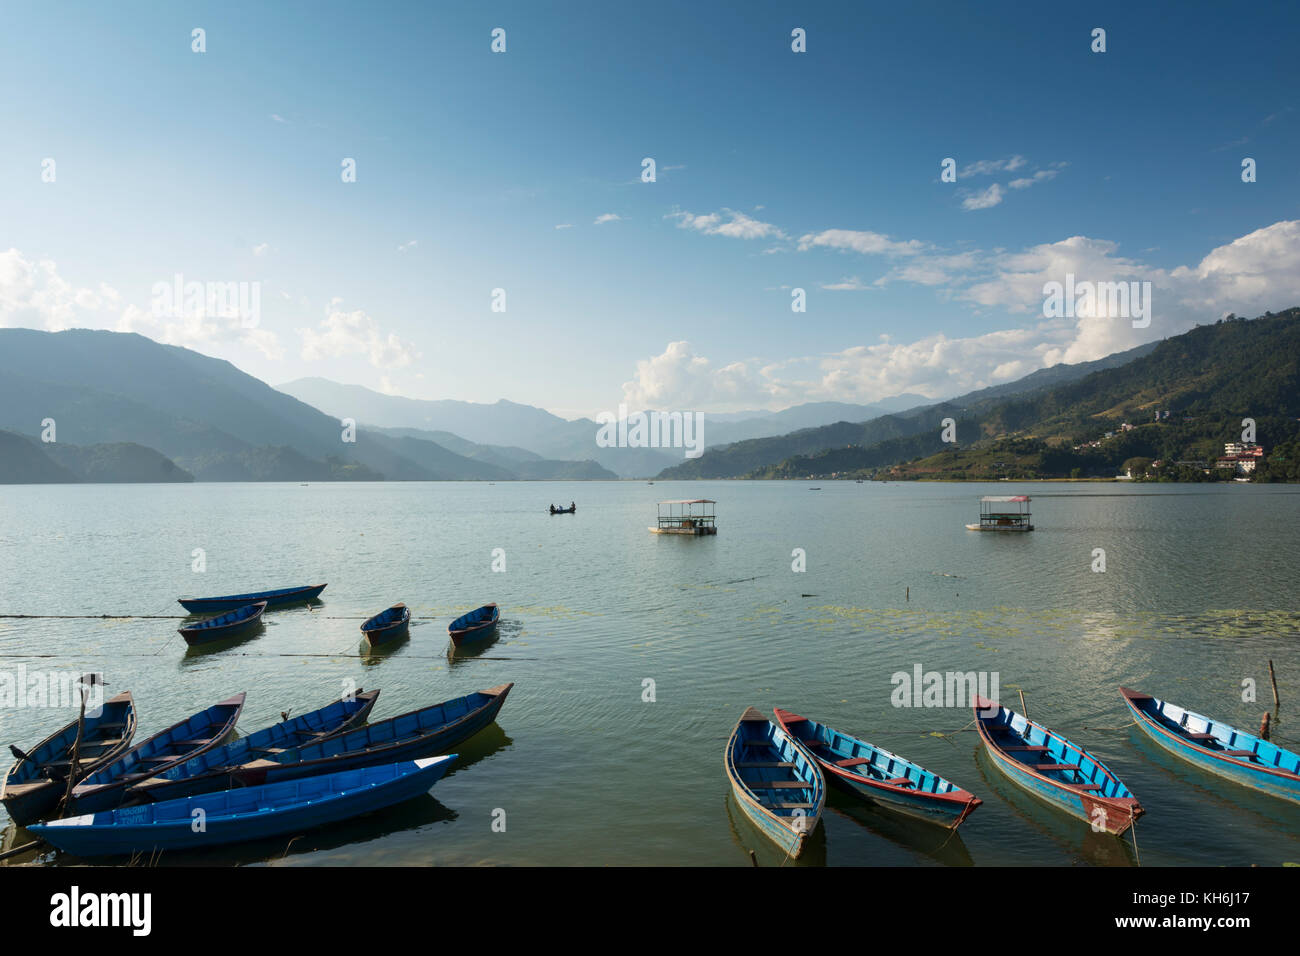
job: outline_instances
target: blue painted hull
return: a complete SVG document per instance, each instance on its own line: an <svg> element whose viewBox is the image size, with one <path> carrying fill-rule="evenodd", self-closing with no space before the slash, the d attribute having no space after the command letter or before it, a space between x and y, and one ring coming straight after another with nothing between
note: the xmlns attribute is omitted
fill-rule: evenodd
<svg viewBox="0 0 1300 956"><path fill-rule="evenodd" d="M1139 692L1121 688L1121 694L1139 729L1165 750L1203 770L1243 786L1295 804L1300 804L1300 756L1277 745L1231 726ZM1202 734L1200 742L1188 734Z"/></svg>
<svg viewBox="0 0 1300 956"><path fill-rule="evenodd" d="M484 639L491 635L499 622L499 608L493 603L474 610L456 619L448 628L450 638L456 646L459 646Z"/></svg>
<svg viewBox="0 0 1300 956"><path fill-rule="evenodd" d="M236 768L260 759L264 760L301 746L325 741L362 725L368 717L379 695L379 690L367 692L358 691L354 696L336 701L323 708L259 730L223 746L210 750L164 772L132 785L124 795L124 802L161 801L200 794L234 785L225 774Z"/></svg>
<svg viewBox="0 0 1300 956"><path fill-rule="evenodd" d="M260 625L262 614L267 606L265 602L258 602L237 609L193 625L180 628L179 632L189 645L193 646L234 637L250 632Z"/></svg>
<svg viewBox="0 0 1300 956"><path fill-rule="evenodd" d="M777 707L775 714L779 726L798 741L816 760L827 780L870 802L919 820L955 829L982 803L977 797L914 763L864 741Z"/></svg>
<svg viewBox="0 0 1300 956"><path fill-rule="evenodd" d="M177 600L190 613L214 613L235 610L242 607L264 601L268 608L312 600L319 596L327 584L303 586L237 595L197 598L183 598Z"/></svg>
<svg viewBox="0 0 1300 956"><path fill-rule="evenodd" d="M73 790L73 810L80 813L108 810L120 803L128 786L169 769L226 743L233 734L246 697L241 693L212 706L158 733L89 776Z"/></svg>
<svg viewBox="0 0 1300 956"><path fill-rule="evenodd" d="M446 772L455 755L333 774L302 781L241 789L69 818L32 828L33 834L66 853L82 857L113 856L168 850L200 850L212 847L298 833L379 810L423 794ZM195 833L196 810L202 810L203 828Z"/></svg>
<svg viewBox="0 0 1300 956"><path fill-rule="evenodd" d="M1076 744L1006 708L978 698L975 705L976 726L990 759L1012 781L1037 798L1087 823L1095 829L1118 835L1126 831L1145 811L1118 777L1097 758Z"/></svg>
<svg viewBox="0 0 1300 956"><path fill-rule="evenodd" d="M820 819L825 797L825 781L816 763L783 729L773 725L752 707L747 709L735 727L724 752L724 769L738 805L755 827L789 855L797 859Z"/></svg>
<svg viewBox="0 0 1300 956"><path fill-rule="evenodd" d="M31 749L26 760L18 760L10 769L0 789L0 798L13 821L23 827L53 813L66 792L72 749L77 737L78 720L74 720ZM84 720L74 783L115 761L128 749L136 727L136 717L132 695L128 692L105 701L98 716L87 716Z"/></svg>
<svg viewBox="0 0 1300 956"><path fill-rule="evenodd" d="M403 603L387 609L369 619L361 625L362 634L371 646L377 645L400 639L409 635L410 610Z"/></svg>
<svg viewBox="0 0 1300 956"><path fill-rule="evenodd" d="M232 787L256 786L435 755L447 752L491 724L497 717L513 684L507 684L382 721L306 746L290 749L257 762L200 775L179 782L175 792L199 793Z"/></svg>

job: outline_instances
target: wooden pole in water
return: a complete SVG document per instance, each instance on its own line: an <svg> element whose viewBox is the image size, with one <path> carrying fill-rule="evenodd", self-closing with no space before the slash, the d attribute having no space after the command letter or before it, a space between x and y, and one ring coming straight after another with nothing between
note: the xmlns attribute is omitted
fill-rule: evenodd
<svg viewBox="0 0 1300 956"><path fill-rule="evenodd" d="M1028 718L1027 707L1022 689L1018 689L1022 709L1021 713L1027 720Z"/></svg>
<svg viewBox="0 0 1300 956"><path fill-rule="evenodd" d="M906 601L910 603L910 587L909 585L906 589Z"/></svg>
<svg viewBox="0 0 1300 956"><path fill-rule="evenodd" d="M751 860L752 866L757 867L759 866L755 852L752 849L748 852Z"/></svg>
<svg viewBox="0 0 1300 956"><path fill-rule="evenodd" d="M1259 736L1262 740L1267 741L1270 739L1270 715L1267 711L1263 716L1259 732Z"/></svg>
<svg viewBox="0 0 1300 956"><path fill-rule="evenodd" d="M1280 707L1280 703L1275 673L1273 663L1270 658L1268 662L1268 666L1272 688L1273 697L1275 706L1274 712L1278 711Z"/></svg>

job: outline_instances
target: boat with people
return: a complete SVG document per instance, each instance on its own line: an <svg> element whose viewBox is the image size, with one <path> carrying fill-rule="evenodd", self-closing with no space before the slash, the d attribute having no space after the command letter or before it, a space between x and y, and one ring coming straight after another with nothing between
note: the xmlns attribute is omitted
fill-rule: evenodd
<svg viewBox="0 0 1300 956"><path fill-rule="evenodd" d="M717 535L715 507L716 501L709 499L689 499L658 502L657 510L657 524L648 528L652 533L696 536Z"/></svg>
<svg viewBox="0 0 1300 956"><path fill-rule="evenodd" d="M568 508L558 507L553 504L550 505L550 515L571 514L576 514L576 504L572 502Z"/></svg>
<svg viewBox="0 0 1300 956"><path fill-rule="evenodd" d="M1034 530L1030 517L1029 505L1030 497L1025 495L1015 496L985 496L980 499L980 519L978 523L966 524L965 529L975 531L1006 532L1029 532Z"/></svg>

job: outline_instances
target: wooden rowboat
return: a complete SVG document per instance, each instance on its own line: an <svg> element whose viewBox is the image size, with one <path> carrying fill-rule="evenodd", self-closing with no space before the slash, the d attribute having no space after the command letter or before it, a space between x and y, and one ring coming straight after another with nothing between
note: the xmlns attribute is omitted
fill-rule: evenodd
<svg viewBox="0 0 1300 956"><path fill-rule="evenodd" d="M380 694L379 690L365 692L358 690L322 708L262 729L193 757L156 775L132 783L124 796L124 803L138 802L145 799L153 801L189 796L213 789L205 784L220 774L245 764L281 754L293 748L330 739L364 724Z"/></svg>
<svg viewBox="0 0 1300 956"><path fill-rule="evenodd" d="M505 684L360 727L302 746L245 755L251 759L239 766L204 768L195 760L174 768L140 788L148 799L169 799L236 787L256 786L445 753L493 723L514 684Z"/></svg>
<svg viewBox="0 0 1300 956"><path fill-rule="evenodd" d="M983 802L979 798L920 766L874 745L778 707L774 712L779 727L798 741L816 760L828 780L871 802L918 819L955 829Z"/></svg>
<svg viewBox="0 0 1300 956"><path fill-rule="evenodd" d="M261 616L267 606L266 601L260 601L194 624L180 628L179 632L190 646L234 637L252 630L260 623Z"/></svg>
<svg viewBox="0 0 1300 956"><path fill-rule="evenodd" d="M1078 745L1013 711L977 696L974 704L977 729L991 759L1009 779L1043 801L1088 823L1096 830L1118 835L1124 833L1145 811L1121 780L1098 759Z"/></svg>
<svg viewBox="0 0 1300 956"><path fill-rule="evenodd" d="M273 785L246 788L59 819L32 828L32 833L64 852L83 857L126 855L164 850L202 849L300 832L372 812L424 794L446 771L457 755L393 763ZM193 821L201 816L205 826L196 829Z"/></svg>
<svg viewBox="0 0 1300 956"><path fill-rule="evenodd" d="M37 745L13 764L0 787L0 796L11 819L22 827L51 814L67 790L67 781L71 771L72 750L78 734L78 720L75 719ZM72 782L78 782L114 760L128 748L136 728L136 715L132 695L128 691L104 702L98 715L85 717L78 752L78 763Z"/></svg>
<svg viewBox="0 0 1300 956"><path fill-rule="evenodd" d="M232 735L245 701L245 693L239 693L189 717L151 737L87 777L74 788L72 797L73 807L81 812L111 809L121 801L129 785L157 774L224 744Z"/></svg>
<svg viewBox="0 0 1300 956"><path fill-rule="evenodd" d="M410 609L403 603L398 603L368 619L360 627L362 634L371 646L402 638L409 635Z"/></svg>
<svg viewBox="0 0 1300 956"><path fill-rule="evenodd" d="M313 600L320 595L327 585L301 586L236 595L196 598L179 598L178 602L190 613L215 613L233 610L260 602L266 602L267 607L276 607Z"/></svg>
<svg viewBox="0 0 1300 956"><path fill-rule="evenodd" d="M1164 749L1204 770L1249 788L1295 803L1300 803L1300 755L1226 724L1140 692L1121 687L1120 692L1138 727Z"/></svg>
<svg viewBox="0 0 1300 956"><path fill-rule="evenodd" d="M499 609L496 603L490 603L467 613L458 618L449 625L448 629L452 642L457 646L489 637L499 621Z"/></svg>
<svg viewBox="0 0 1300 956"><path fill-rule="evenodd" d="M724 769L738 804L757 828L794 858L800 855L810 834L815 830L824 804L825 782L817 763L784 729L773 725L755 708L749 707L741 716L727 744L724 754Z"/></svg>

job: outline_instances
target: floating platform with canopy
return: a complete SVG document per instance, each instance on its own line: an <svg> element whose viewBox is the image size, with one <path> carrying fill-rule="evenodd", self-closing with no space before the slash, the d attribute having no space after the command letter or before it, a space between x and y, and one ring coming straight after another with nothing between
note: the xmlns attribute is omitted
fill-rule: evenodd
<svg viewBox="0 0 1300 956"><path fill-rule="evenodd" d="M1035 529L1030 521L1029 496L985 496L980 499L981 509L980 522L965 525L968 530L977 531L1010 532L1028 532Z"/></svg>
<svg viewBox="0 0 1300 956"><path fill-rule="evenodd" d="M657 525L649 528L651 532L659 534L699 535L717 535L715 507L716 501L709 499L690 499L688 500L664 501L658 504Z"/></svg>

